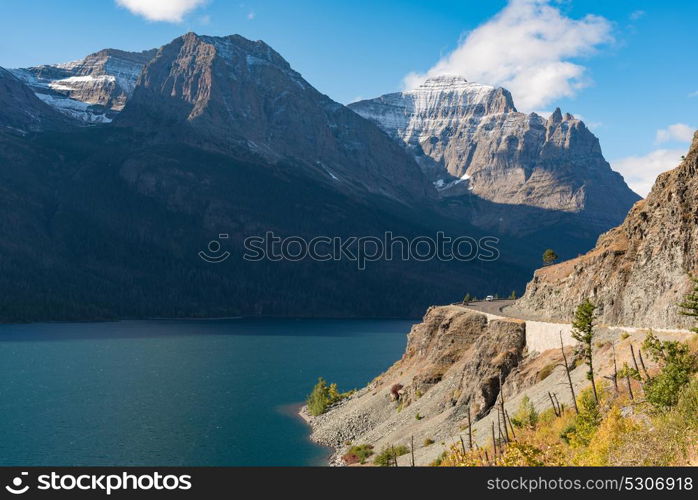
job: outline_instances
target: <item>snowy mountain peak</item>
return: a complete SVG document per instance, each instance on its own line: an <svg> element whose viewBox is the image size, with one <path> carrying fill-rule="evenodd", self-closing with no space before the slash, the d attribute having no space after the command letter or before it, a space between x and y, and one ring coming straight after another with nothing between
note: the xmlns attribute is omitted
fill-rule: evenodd
<svg viewBox="0 0 698 500"><path fill-rule="evenodd" d="M449 74L427 78L420 86L443 85L455 85L461 83L466 83L469 81L461 75Z"/></svg>
<svg viewBox="0 0 698 500"><path fill-rule="evenodd" d="M402 92L402 97L414 101L414 112L429 112L434 106L445 107L452 109L461 116L476 114L516 111L511 96L507 90L489 85L469 82L462 76L452 75L444 75L428 79L416 89Z"/></svg>
<svg viewBox="0 0 698 500"><path fill-rule="evenodd" d="M155 54L155 50L139 52L129 52L113 49L104 49L78 60L65 63L41 65L34 67L12 70L13 74L27 84L40 99L62 113L88 123L108 123L124 106L126 101L133 91L144 66Z"/></svg>
<svg viewBox="0 0 698 500"><path fill-rule="evenodd" d="M511 95L506 89L470 82L461 76L453 75L445 75L428 79L415 89L385 95L374 99L361 101L349 105L350 108L365 118L375 122L386 132L394 138L403 141L420 152L434 149L446 144L436 138L452 134L456 130L476 126L476 121L483 117L516 111ZM459 178L467 172L460 168L455 169L448 168L450 174ZM435 161L441 162L440 154L436 154ZM423 144L429 140L430 145Z"/></svg>
<svg viewBox="0 0 698 500"><path fill-rule="evenodd" d="M429 79L415 89L349 104L352 110L375 123L412 153L442 196L462 196L464 191L493 203L525 205L542 209L576 213L584 212L603 228L613 227L638 198L612 170L603 157L597 138L578 120L558 109L546 120L537 115L517 112L511 95L506 89L470 82L459 76L447 75Z"/></svg>

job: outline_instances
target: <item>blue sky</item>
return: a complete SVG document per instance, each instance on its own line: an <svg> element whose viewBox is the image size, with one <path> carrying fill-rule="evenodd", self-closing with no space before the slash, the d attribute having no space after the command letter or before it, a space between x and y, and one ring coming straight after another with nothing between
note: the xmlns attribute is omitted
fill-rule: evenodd
<svg viewBox="0 0 698 500"><path fill-rule="evenodd" d="M430 72L461 72L467 79L510 87L521 110L551 111L555 106L582 117L599 138L606 158L623 173L634 188L644 194L658 172L673 167L688 145L691 130L698 127L698 67L695 63L695 49L698 45L698 3L675 0L656 1L540 0L490 0L370 1L248 0L244 2L217 0L3 0L0 6L0 67L18 67L72 60L106 47L136 50L158 47L187 31L217 35L237 33L252 39L263 39L283 55L316 88L343 103L402 89Z"/></svg>

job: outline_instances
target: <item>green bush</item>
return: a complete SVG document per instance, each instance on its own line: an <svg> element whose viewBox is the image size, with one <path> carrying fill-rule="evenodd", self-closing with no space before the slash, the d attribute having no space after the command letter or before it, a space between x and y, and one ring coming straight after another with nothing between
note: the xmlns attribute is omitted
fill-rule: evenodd
<svg viewBox="0 0 698 500"><path fill-rule="evenodd" d="M512 424L518 427L528 427L535 428L536 425L539 419L539 415L528 396L524 396L521 401L518 409L514 416L511 419Z"/></svg>
<svg viewBox="0 0 698 500"><path fill-rule="evenodd" d="M564 442L569 445L570 445L572 441L572 437L576 434L576 427L573 421L567 425L561 432L559 438Z"/></svg>
<svg viewBox="0 0 698 500"><path fill-rule="evenodd" d="M326 381L321 377L320 377L306 401L309 413L314 416L320 415L326 412L331 405L347 397L353 393L353 391L343 393L339 393L336 384L327 385Z"/></svg>
<svg viewBox="0 0 698 500"><path fill-rule="evenodd" d="M590 388L583 391L578 398L578 405L579 411L574 420L564 428L560 435L561 440L573 447L582 447L587 446L596 432L603 418L600 410L599 405L594 396L593 390Z"/></svg>
<svg viewBox="0 0 698 500"><path fill-rule="evenodd" d="M374 460L374 464L380 466L389 466L394 465L395 458L409 453L409 448L403 445L397 446L387 446L376 456Z"/></svg>
<svg viewBox="0 0 698 500"><path fill-rule="evenodd" d="M423 446L426 447L431 445L435 443L435 441L434 440L430 438L426 438L423 443Z"/></svg>
<svg viewBox="0 0 698 500"><path fill-rule="evenodd" d="M447 451L443 451L442 454L429 464L430 466L435 467L441 466L445 459L447 459L449 455Z"/></svg>
<svg viewBox="0 0 698 500"><path fill-rule="evenodd" d="M678 401L681 390L689 383L692 374L696 372L697 366L696 357L690 350L687 344L675 341L661 341L650 331L643 344L643 348L649 353L650 357L660 365L661 369L659 373L645 383L644 388L646 400L659 409L666 409L675 405Z"/></svg>
<svg viewBox="0 0 698 500"><path fill-rule="evenodd" d="M366 444L360 445L352 446L342 458L344 462L348 465L356 463L364 464L369 457L373 455L373 445Z"/></svg>
<svg viewBox="0 0 698 500"><path fill-rule="evenodd" d="M698 430L698 378L694 377L692 381L681 391L676 408L677 413L683 421L685 426L693 430Z"/></svg>
<svg viewBox="0 0 698 500"><path fill-rule="evenodd" d="M539 381L541 381L548 377L553 371L555 367L555 363L552 363L545 366L540 370L539 375Z"/></svg>

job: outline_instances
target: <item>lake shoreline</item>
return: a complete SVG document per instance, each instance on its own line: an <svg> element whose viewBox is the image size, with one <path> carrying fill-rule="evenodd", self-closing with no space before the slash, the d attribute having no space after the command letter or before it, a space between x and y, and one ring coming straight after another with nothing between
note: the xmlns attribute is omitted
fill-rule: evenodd
<svg viewBox="0 0 698 500"><path fill-rule="evenodd" d="M332 461L337 451L332 447L321 444L312 439L312 417L307 414L305 403L298 402L280 406L279 410L282 414L301 422L307 427L306 439L315 446L325 451L325 455L321 463L312 465L325 467L332 466Z"/></svg>
<svg viewBox="0 0 698 500"><path fill-rule="evenodd" d="M289 466L328 467L333 450L310 438L312 429L299 413L315 379L322 375L347 387L359 387L386 368L404 348L405 334L413 323L409 320L390 321L278 320L253 319L208 321L145 321L0 325L0 371L3 375L0 428L3 438L3 462L20 466L39 466L46 463L87 463L98 466L158 463L165 467L192 464L203 466Z"/></svg>

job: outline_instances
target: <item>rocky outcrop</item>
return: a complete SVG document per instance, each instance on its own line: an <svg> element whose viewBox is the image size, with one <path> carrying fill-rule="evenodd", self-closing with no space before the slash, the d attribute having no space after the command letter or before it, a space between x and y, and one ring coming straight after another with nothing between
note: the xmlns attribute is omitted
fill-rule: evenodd
<svg viewBox="0 0 698 500"><path fill-rule="evenodd" d="M680 314L677 305L690 288L689 275L698 274L698 133L690 150L680 166L659 176L649 196L634 206L623 223L600 237L595 248L583 256L552 266L539 269L527 287L525 295L516 305L517 309L550 318L564 320L569 319L576 306L587 297L597 304L599 321L608 324L663 328L687 327L692 322Z"/></svg>
<svg viewBox="0 0 698 500"><path fill-rule="evenodd" d="M67 126L70 121L61 115L37 98L27 86L5 69L0 68L0 128L24 134L28 132L36 132L44 130L53 130Z"/></svg>
<svg viewBox="0 0 698 500"><path fill-rule="evenodd" d="M62 113L89 123L108 123L122 110L133 91L144 66L155 54L157 50L149 50L141 52L129 52L113 49L106 49L89 55L85 58L67 63L46 65L12 70L15 75L29 85L39 98Z"/></svg>
<svg viewBox="0 0 698 500"><path fill-rule="evenodd" d="M441 440L458 433L463 425L467 425L469 406L474 420L484 418L495 403L500 390L500 384L519 363L523 357L525 342L525 324L516 320L487 320L486 316L457 306L430 307L422 322L414 326L408 336L407 347L403 358L365 388L328 413L312 420L313 438L324 444L340 448L348 441L373 444L379 448L383 445L404 442L406 436L414 435L416 441L421 443L425 439ZM398 400L391 396L392 388L400 385Z"/></svg>
<svg viewBox="0 0 698 500"><path fill-rule="evenodd" d="M215 147L224 152L243 149L252 152L273 164L290 163L293 168L307 173L343 192L362 191L398 199L412 204L436 195L413 158L374 125L316 90L275 51L264 42L248 40L240 36L212 37L189 33L161 48L144 71L131 99L115 124L170 137L175 134L183 141Z"/></svg>
<svg viewBox="0 0 698 500"><path fill-rule="evenodd" d="M479 199L496 204L578 214L582 223L606 230L622 221L628 210L639 197L628 188L620 174L612 171L602 154L598 140L581 121L557 109L547 120L535 113L527 114L517 112L510 93L505 89L468 82L462 77L443 76L428 80L416 89L349 104L350 108L377 124L392 137L404 144L417 158L443 197L466 199L467 211L473 213L471 205ZM524 212L522 218L516 210L479 204L480 215L473 215L473 221L488 227L501 218L515 218L518 224L531 224L526 221L536 214ZM494 218L486 215L496 211Z"/></svg>

